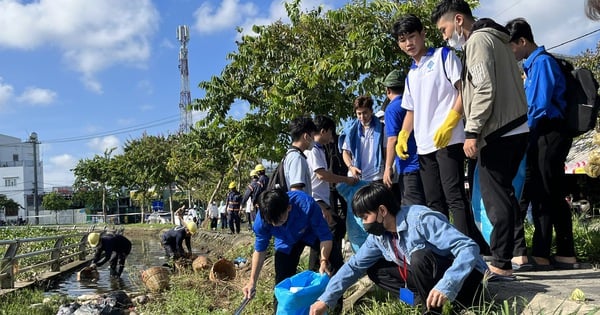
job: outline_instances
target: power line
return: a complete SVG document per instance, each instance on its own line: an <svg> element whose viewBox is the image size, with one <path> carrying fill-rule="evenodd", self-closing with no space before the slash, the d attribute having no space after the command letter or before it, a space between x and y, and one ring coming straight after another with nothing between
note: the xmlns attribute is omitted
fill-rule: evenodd
<svg viewBox="0 0 600 315"><path fill-rule="evenodd" d="M600 31L600 29L595 29L597 30L592 31L577 37L566 41L557 45L551 47L546 49L547 50L551 50L567 44L580 39L588 36L595 33Z"/></svg>

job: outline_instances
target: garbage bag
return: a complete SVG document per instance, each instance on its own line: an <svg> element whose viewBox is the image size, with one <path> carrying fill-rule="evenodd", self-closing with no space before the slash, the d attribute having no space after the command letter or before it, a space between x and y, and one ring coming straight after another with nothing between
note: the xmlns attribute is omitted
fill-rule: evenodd
<svg viewBox="0 0 600 315"><path fill-rule="evenodd" d="M336 186L338 193L346 200L347 206L346 225L348 238L351 244L352 250L355 254L366 239L368 235L363 226L362 219L355 216L352 210L352 200L356 191L362 187L370 183L366 181L360 180L357 184L351 185L344 183L338 183Z"/></svg>
<svg viewBox="0 0 600 315"><path fill-rule="evenodd" d="M109 305L105 305L97 304L89 303L91 304L84 304L73 313L73 315L121 315L125 314L123 310L118 308L114 308Z"/></svg>
<svg viewBox="0 0 600 315"><path fill-rule="evenodd" d="M311 306L324 291L329 281L329 277L326 273L322 275L316 272L310 271L304 271L291 277L285 279L275 286L275 295L278 301L277 310L277 314L298 315L308 314Z"/></svg>
<svg viewBox="0 0 600 315"><path fill-rule="evenodd" d="M56 315L73 315L76 310L82 306L79 303L75 302L73 302L73 303L61 305Z"/></svg>
<svg viewBox="0 0 600 315"><path fill-rule="evenodd" d="M131 300L125 291L121 290L117 290L119 291L113 291L105 294L103 303L112 307L126 309L132 306L133 306L133 304Z"/></svg>

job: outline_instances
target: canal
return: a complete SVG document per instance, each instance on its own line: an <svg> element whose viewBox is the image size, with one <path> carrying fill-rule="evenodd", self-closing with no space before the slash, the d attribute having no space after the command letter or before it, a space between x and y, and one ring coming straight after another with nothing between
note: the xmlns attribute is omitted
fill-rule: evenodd
<svg viewBox="0 0 600 315"><path fill-rule="evenodd" d="M165 254L157 235L155 238L146 236L140 236L136 237L128 236L132 244L132 250L130 254L127 258L124 271L120 279L111 279L109 275L109 266L108 262L98 268L100 276L98 280L94 282L90 281L77 281L77 272L64 276L55 286L47 291L49 293L58 293L72 297L89 294L101 294L116 290L123 290L128 292L139 291L143 290L143 285L140 279L140 272L152 266L159 266L165 263ZM193 249L198 245L193 243Z"/></svg>

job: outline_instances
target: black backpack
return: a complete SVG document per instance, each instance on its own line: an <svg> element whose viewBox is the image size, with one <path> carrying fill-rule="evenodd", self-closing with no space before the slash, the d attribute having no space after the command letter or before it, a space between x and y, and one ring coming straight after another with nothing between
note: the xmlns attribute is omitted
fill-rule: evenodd
<svg viewBox="0 0 600 315"><path fill-rule="evenodd" d="M585 68L576 68L568 61L564 59L556 57L546 52L545 53L552 57L558 64L565 78L566 84L565 100L567 104L565 112L562 113L566 121L566 134L572 137L578 136L594 128L598 117L598 111L600 107L600 97L598 93L599 86L597 81L590 70Z"/></svg>
<svg viewBox="0 0 600 315"><path fill-rule="evenodd" d="M287 193L288 189L285 177L284 168L284 163L285 159L290 152L297 151L303 153L297 148L293 147L288 149L281 161L277 166L271 176L269 182L267 186L267 190L272 190L277 188L282 190Z"/></svg>

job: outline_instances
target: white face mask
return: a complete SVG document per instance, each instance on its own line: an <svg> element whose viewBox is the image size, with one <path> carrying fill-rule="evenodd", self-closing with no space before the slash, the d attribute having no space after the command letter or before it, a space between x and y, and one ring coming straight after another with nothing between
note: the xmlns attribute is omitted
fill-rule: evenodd
<svg viewBox="0 0 600 315"><path fill-rule="evenodd" d="M457 30L459 26L455 21L455 28L451 38L447 41L449 46L457 50L461 50L463 45L465 44L466 40L464 36L464 33L461 26L461 34L459 35Z"/></svg>

